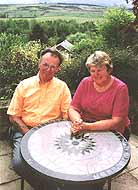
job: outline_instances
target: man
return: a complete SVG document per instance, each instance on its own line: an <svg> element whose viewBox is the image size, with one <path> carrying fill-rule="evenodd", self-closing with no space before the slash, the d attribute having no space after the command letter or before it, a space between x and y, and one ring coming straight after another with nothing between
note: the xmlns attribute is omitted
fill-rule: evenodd
<svg viewBox="0 0 138 190"><path fill-rule="evenodd" d="M53 76L60 70L60 64L62 63L63 59L61 55L57 50L53 49L45 49L41 54L38 66L39 70L37 75L26 79L20 82L16 89L8 109L7 113L9 116L10 120L13 124L15 130L12 130L13 150L13 157L12 162L14 170L29 183L33 188L40 190L42 189L42 179L41 175L23 161L20 151L20 143L23 136L26 133L33 127L44 123L48 121L62 118L67 119L68 117L68 110L71 99L71 95L69 89L66 84L66 83Z"/></svg>

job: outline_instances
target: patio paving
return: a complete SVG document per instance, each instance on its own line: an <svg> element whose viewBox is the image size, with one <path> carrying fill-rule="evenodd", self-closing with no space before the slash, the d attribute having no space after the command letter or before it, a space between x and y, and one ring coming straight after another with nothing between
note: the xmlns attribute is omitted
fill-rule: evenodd
<svg viewBox="0 0 138 190"><path fill-rule="evenodd" d="M130 139L129 142L131 149L131 159L127 167L124 171L114 178L112 180L112 190L125 190L123 189L130 190L138 190L138 136L137 136L133 134ZM19 176L12 170L10 166L11 160L12 150L7 140L6 139L2 139L1 141L0 139L0 190L20 190L21 188L21 180ZM24 190L31 190L31 187L25 181L25 186ZM105 184L104 190L107 190L107 184Z"/></svg>

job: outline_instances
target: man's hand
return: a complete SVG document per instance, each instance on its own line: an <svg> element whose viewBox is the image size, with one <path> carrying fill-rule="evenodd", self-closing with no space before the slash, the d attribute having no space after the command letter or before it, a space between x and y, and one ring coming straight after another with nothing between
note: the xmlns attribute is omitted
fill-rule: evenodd
<svg viewBox="0 0 138 190"><path fill-rule="evenodd" d="M23 135L29 131L29 129L25 123L23 121L21 117L16 116L12 115L14 116L11 115L9 118L11 122L16 129L23 134Z"/></svg>
<svg viewBox="0 0 138 190"><path fill-rule="evenodd" d="M26 126L22 127L21 126L17 127L21 129L18 129L23 135L27 133L29 130L30 129Z"/></svg>

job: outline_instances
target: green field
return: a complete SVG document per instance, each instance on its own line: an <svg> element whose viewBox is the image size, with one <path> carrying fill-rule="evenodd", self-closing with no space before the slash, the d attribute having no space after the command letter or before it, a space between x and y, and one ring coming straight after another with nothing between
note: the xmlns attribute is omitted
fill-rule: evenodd
<svg viewBox="0 0 138 190"><path fill-rule="evenodd" d="M106 9L105 7L97 6L81 5L61 4L36 4L34 5L0 5L0 18L34 18L51 20L52 19L64 19L68 20L75 19L79 21L88 21L90 20L102 18L103 15Z"/></svg>

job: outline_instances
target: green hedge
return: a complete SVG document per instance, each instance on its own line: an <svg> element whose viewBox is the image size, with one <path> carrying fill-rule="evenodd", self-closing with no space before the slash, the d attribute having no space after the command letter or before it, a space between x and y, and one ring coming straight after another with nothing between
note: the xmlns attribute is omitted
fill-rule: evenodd
<svg viewBox="0 0 138 190"><path fill-rule="evenodd" d="M37 69L38 59L37 55L41 49L54 45L61 40L67 39L75 46L71 53L69 59L65 59L64 64L63 62L62 70L58 73L58 77L65 80L72 92L74 92L81 79L86 76L88 76L88 72L84 64L88 56L96 50L101 50L105 51L110 54L112 58L114 66L114 74L118 77L123 80L128 84L130 93L135 98L137 98L138 90L137 84L138 76L138 44L130 41L124 44L124 35L119 31L125 31L122 29L127 27L125 26L130 26L134 18L132 14L124 9L109 9L105 15L105 19L101 23L99 22L95 24L92 22L87 22L79 25L76 21L64 21L60 20L52 21L41 22L39 23L35 21L29 22L24 21L20 22L12 20L8 20L7 23L0 21L1 26L5 27L5 32L0 34L0 81L2 81L0 84L0 99L7 99L11 98L13 92L18 83L22 80L37 73ZM18 30L23 30L24 26L24 33L20 31ZM135 36L137 36L137 31L135 31ZM29 38L33 39L30 42ZM130 31L127 32L128 36ZM8 33L9 30L12 33Z"/></svg>
<svg viewBox="0 0 138 190"><path fill-rule="evenodd" d="M1 39L6 42L0 47L0 95L0 100L12 98L11 97L15 88L19 82L19 81L23 80L23 79L33 75L37 72L37 65L38 59L37 55L40 50L42 49L42 45L38 42L35 41L25 42L21 36L14 35L10 34L5 36L4 34L0 36L0 40ZM10 43L11 40L11 45Z"/></svg>

